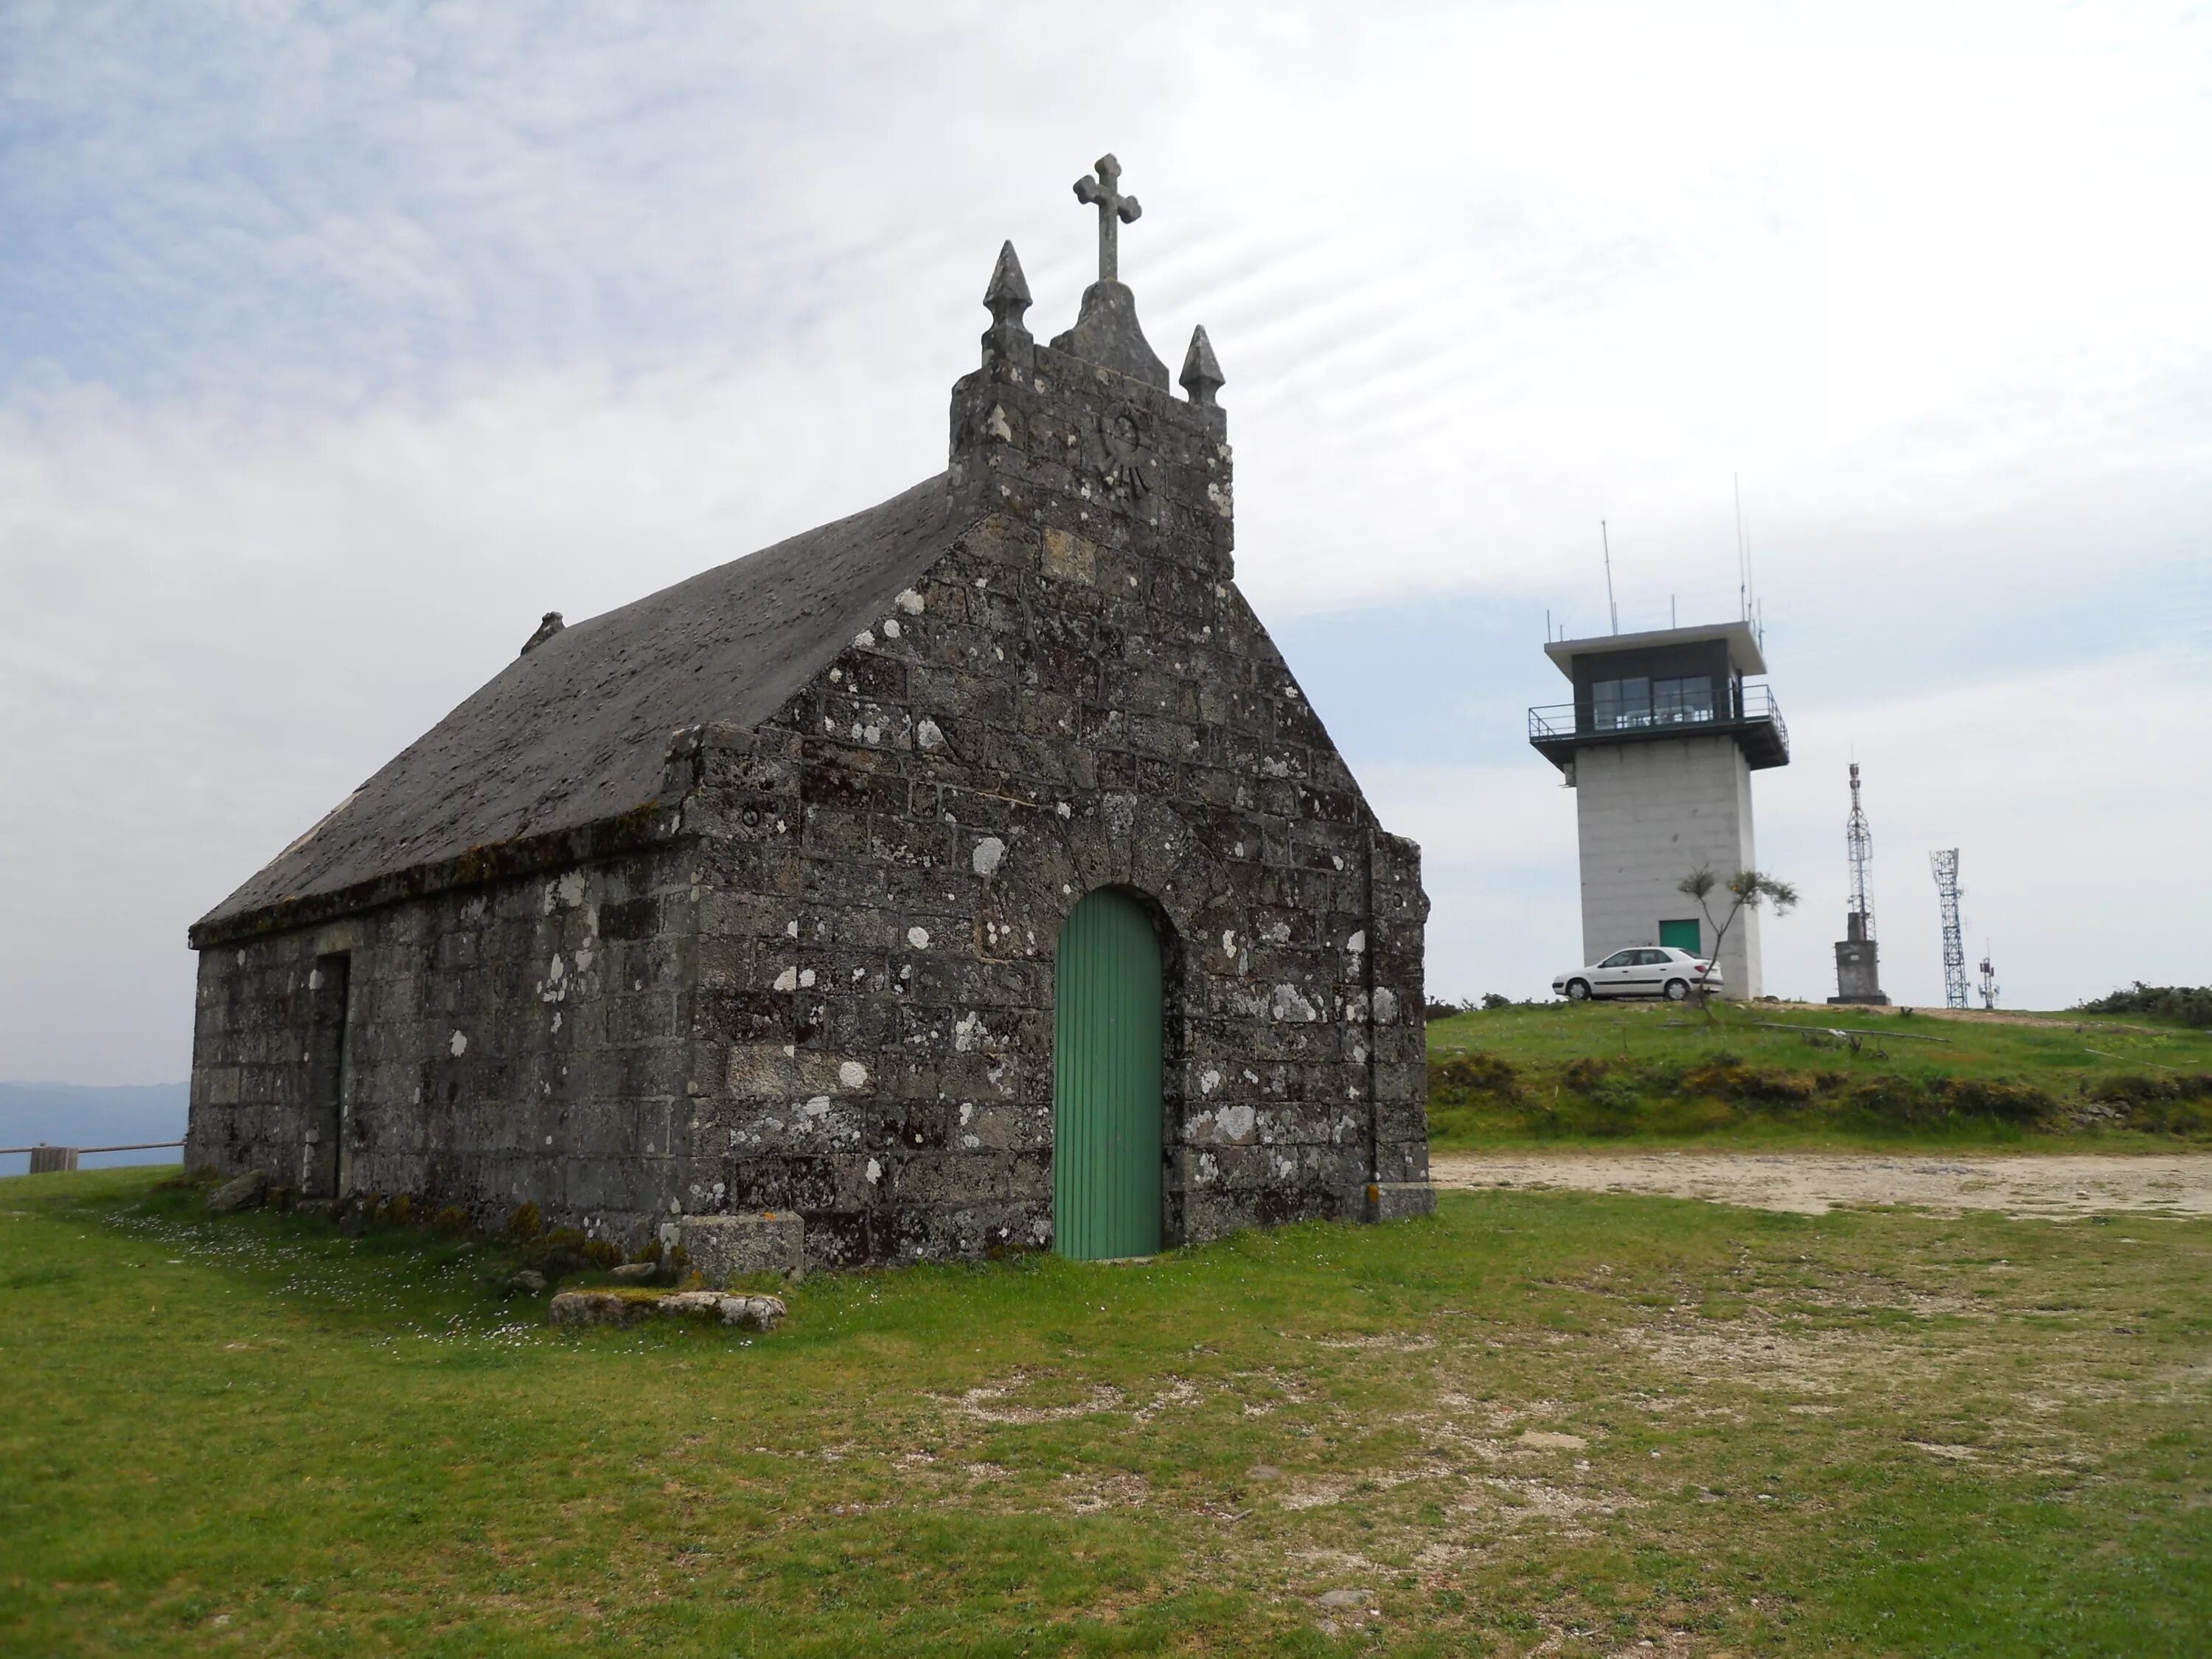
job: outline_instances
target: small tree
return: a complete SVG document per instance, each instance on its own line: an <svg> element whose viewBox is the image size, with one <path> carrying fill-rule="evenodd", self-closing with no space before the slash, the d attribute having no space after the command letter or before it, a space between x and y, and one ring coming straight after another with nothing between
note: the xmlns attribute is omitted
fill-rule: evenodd
<svg viewBox="0 0 2212 1659"><path fill-rule="evenodd" d="M1708 867L1702 867L1677 883L1678 890L1697 900L1715 939L1708 959L1717 963L1727 934L1745 910L1755 910L1770 902L1778 915L1794 908L1800 896L1792 884L1753 869L1739 870L1723 882ZM1702 981L1697 988L1699 1006L1708 1023L1711 1021L1709 988ZM1729 900L1724 916L1716 921L1711 901L1716 892L1724 893Z"/></svg>

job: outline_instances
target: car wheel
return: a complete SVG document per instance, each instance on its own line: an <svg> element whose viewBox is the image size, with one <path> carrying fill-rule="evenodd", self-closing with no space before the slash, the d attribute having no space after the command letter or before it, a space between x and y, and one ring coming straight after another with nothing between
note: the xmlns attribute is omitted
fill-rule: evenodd
<svg viewBox="0 0 2212 1659"><path fill-rule="evenodd" d="M1569 981L1566 989L1566 994L1570 1000L1577 1002L1589 1000L1591 994L1590 988L1587 981L1578 978Z"/></svg>
<svg viewBox="0 0 2212 1659"><path fill-rule="evenodd" d="M1665 988L1665 996L1669 1001L1679 1002L1686 1000L1689 994L1689 988L1686 982L1680 979L1672 979L1668 981Z"/></svg>

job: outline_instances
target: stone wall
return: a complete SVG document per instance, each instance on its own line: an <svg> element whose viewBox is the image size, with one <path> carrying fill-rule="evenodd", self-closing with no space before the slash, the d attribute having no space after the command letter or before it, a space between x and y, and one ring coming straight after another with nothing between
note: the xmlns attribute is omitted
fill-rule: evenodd
<svg viewBox="0 0 2212 1659"><path fill-rule="evenodd" d="M497 1224L526 1199L553 1218L638 1239L666 1203L688 1120L692 845L681 842L538 876L448 890L313 927L203 945L200 954L187 1164L236 1172L255 1168L309 1192L415 1194L466 1208L477 1222ZM343 983L343 1055L335 1048L327 1003ZM344 1129L337 1158L328 1152L342 1087Z"/></svg>
<svg viewBox="0 0 2212 1659"><path fill-rule="evenodd" d="M1231 581L1231 473L1221 412L994 331L983 368L954 390L951 475L977 514L950 554L856 637L835 665L760 732L701 732L702 801L686 817L702 830L698 1077L720 1079L701 1099L685 1209L803 1210L811 1259L848 1261L963 1255L1050 1243L1054 957L1060 924L1085 891L1120 884L1151 901L1165 944L1169 993L1163 1202L1170 1240L1201 1240L1245 1224L1356 1212L1364 1183L1426 1178L1421 895L1417 848L1378 830L1311 707Z"/></svg>

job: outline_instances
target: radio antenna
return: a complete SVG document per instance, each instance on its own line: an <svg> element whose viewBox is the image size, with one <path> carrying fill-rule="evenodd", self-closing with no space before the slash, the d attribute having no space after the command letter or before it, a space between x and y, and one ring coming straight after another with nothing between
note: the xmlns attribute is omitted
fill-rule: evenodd
<svg viewBox="0 0 2212 1659"><path fill-rule="evenodd" d="M1606 520L1601 520L1601 541L1604 550L1605 567L1612 634L1618 635L1619 631L1617 604L1614 598L1609 550L1609 535Z"/></svg>
<svg viewBox="0 0 2212 1659"><path fill-rule="evenodd" d="M1749 621L1748 575L1747 544L1745 538L1741 496L1740 475L1731 475L1734 491L1739 559L1739 589L1740 618Z"/></svg>

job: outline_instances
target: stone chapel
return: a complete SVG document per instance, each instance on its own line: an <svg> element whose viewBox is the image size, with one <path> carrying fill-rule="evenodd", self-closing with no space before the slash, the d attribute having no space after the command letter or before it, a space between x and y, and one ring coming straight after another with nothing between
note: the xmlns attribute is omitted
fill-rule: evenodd
<svg viewBox="0 0 2212 1659"><path fill-rule="evenodd" d="M1100 270L1071 330L1040 345L1023 322L1031 298L1011 243L990 276L980 365L952 387L948 467L891 499L570 627L550 614L520 656L190 929L199 957L187 1162L326 1197L406 1193L496 1225L522 1203L629 1249L717 1218L771 1218L781 1265L834 1266L1048 1248L1080 1258L1137 1257L1248 1226L1311 1218L1375 1219L1428 1209L1422 892L1417 847L1382 830L1322 724L1233 581L1231 458L1215 353L1196 329L1175 393L1115 269L1117 227L1139 216L1110 155L1076 189L1098 212Z"/></svg>

